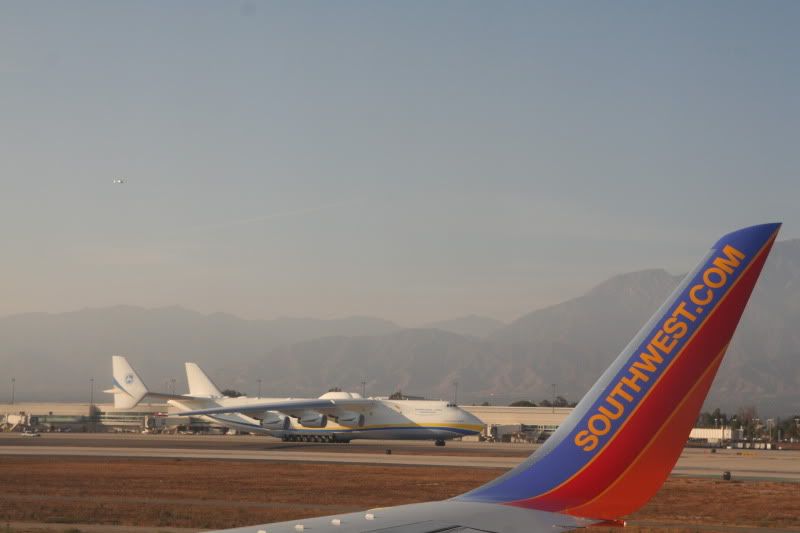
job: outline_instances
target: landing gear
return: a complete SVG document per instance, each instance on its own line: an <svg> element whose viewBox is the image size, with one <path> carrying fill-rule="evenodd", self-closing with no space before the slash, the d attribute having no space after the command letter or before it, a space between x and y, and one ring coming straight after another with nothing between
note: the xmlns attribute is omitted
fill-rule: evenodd
<svg viewBox="0 0 800 533"><path fill-rule="evenodd" d="M351 439L343 438L334 434L328 434L324 435L286 435L281 438L285 442L297 442L320 443L349 443Z"/></svg>
<svg viewBox="0 0 800 533"><path fill-rule="evenodd" d="M435 443L436 446L441 447L445 446L445 441L440 439L441 440L436 440Z"/></svg>

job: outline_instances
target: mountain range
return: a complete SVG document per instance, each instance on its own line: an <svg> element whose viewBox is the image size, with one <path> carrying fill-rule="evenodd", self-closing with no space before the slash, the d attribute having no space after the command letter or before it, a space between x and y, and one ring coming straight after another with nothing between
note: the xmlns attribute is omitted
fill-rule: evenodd
<svg viewBox="0 0 800 533"><path fill-rule="evenodd" d="M525 315L508 324L484 317L470 316L408 328L374 317L352 317L334 320L284 318L273 320L246 320L223 312L207 315L176 307L153 309L124 306L52 314L32 313L0 318L0 375L16 378L17 400L88 400L91 376L96 382L95 398L103 398L98 391L110 383L110 354L126 354L152 389L183 388L182 361L191 360L203 365L220 386L254 394L260 379L264 396L316 396L334 386L385 396L396 390L433 397L450 398L457 394L462 403L484 402L507 404L516 399L539 401L556 393L577 401L682 278L660 270L646 270L613 276L579 297ZM753 404L764 414L789 415L800 411L800 240L777 242L767 263L707 401L707 406L730 410ZM0 380L0 402L6 386Z"/></svg>

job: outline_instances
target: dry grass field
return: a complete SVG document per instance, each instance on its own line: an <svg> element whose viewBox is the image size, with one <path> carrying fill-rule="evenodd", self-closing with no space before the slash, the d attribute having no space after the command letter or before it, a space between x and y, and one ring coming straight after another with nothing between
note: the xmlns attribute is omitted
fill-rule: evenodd
<svg viewBox="0 0 800 533"><path fill-rule="evenodd" d="M2 457L0 463L0 533L43 531L37 524L50 524L49 531L92 533L106 531L125 533L145 530L121 526L145 526L154 532L181 528L185 531L232 527L359 510L366 508L448 498L498 476L500 470L433 467L163 459ZM800 532L800 484L773 482L727 482L705 479L671 478L657 496L645 507L629 519L636 525L625 530L670 532L752 530L765 527Z"/></svg>

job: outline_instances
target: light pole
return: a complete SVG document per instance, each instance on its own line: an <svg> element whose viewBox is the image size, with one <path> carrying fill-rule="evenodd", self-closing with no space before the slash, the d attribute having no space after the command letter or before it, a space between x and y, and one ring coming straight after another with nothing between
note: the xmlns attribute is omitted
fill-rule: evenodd
<svg viewBox="0 0 800 533"><path fill-rule="evenodd" d="M11 405L14 405L15 401L15 377L11 377Z"/></svg>
<svg viewBox="0 0 800 533"><path fill-rule="evenodd" d="M556 385L555 382L552 386L552 412L554 415L555 411L556 391Z"/></svg>
<svg viewBox="0 0 800 533"><path fill-rule="evenodd" d="M94 379L92 376L89 381L90 381L90 397L89 408L90 426L92 433L95 429L95 422L93 402Z"/></svg>
<svg viewBox="0 0 800 533"><path fill-rule="evenodd" d="M175 377L174 379L173 377L171 380L171 392L173 396L175 395L176 381Z"/></svg>
<svg viewBox="0 0 800 533"><path fill-rule="evenodd" d="M365 395L366 379L364 378L362 378L361 384L362 386L362 398L367 396Z"/></svg>
<svg viewBox="0 0 800 533"><path fill-rule="evenodd" d="M458 391L458 386L459 384L457 380L455 380L453 381L454 391L454 395L453 402L456 406L458 403L457 397Z"/></svg>
<svg viewBox="0 0 800 533"><path fill-rule="evenodd" d="M261 396L261 391L262 379L258 379L257 381L258 387L258 397L260 400Z"/></svg>

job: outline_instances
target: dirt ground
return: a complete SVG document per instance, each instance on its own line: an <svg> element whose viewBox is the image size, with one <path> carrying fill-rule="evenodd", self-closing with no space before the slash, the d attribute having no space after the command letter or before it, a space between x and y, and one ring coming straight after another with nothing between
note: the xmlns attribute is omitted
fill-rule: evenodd
<svg viewBox="0 0 800 533"><path fill-rule="evenodd" d="M290 463L165 459L4 457L0 459L0 533L43 532L41 524L51 524L49 531L92 533L106 531L119 533L138 532L143 525L158 531L218 529L361 510L367 508L448 498L495 478L502 470L411 466ZM633 525L626 532L755 531L764 528L800 532L800 484L775 482L728 482L706 479L670 478L653 500L629 519Z"/></svg>

